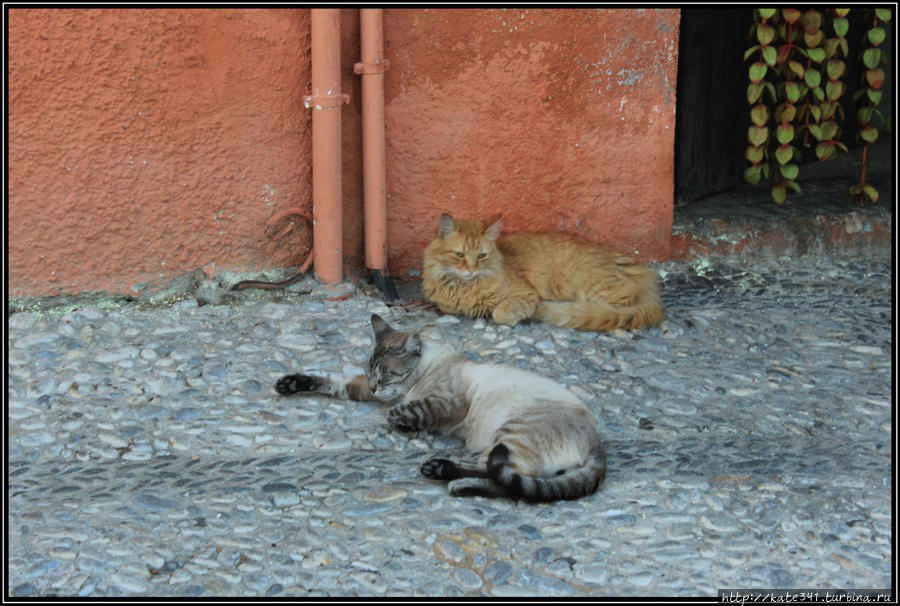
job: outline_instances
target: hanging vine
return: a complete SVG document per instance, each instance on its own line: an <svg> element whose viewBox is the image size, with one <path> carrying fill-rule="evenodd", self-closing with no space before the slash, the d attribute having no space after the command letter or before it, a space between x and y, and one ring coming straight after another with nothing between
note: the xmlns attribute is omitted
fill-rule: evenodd
<svg viewBox="0 0 900 606"><path fill-rule="evenodd" d="M755 9L750 35L754 43L744 54L744 61L750 60L747 99L750 106L751 125L748 130L745 157L751 165L744 170L745 181L755 184L774 179L771 189L772 198L779 205L787 203L789 191L802 192L797 180L805 149L810 149L819 161L834 160L839 152L847 152L839 124L845 120L842 101L846 88L843 78L847 71L849 19L850 8L805 9ZM881 24L891 19L891 10L879 8L870 13L871 25L863 42L869 44L860 55L866 69L863 75L864 88L854 95L854 99L863 101L856 114L863 146L863 165L860 180L849 192L861 201L877 201L878 193L866 180L866 148L877 139L880 131L872 119L879 118L883 130L890 130L890 121L877 109L881 102L887 56L879 47L888 35Z"/></svg>
<svg viewBox="0 0 900 606"><path fill-rule="evenodd" d="M873 123L873 118L878 116L886 130L890 130L890 124L878 109L882 99L882 89L885 79L885 72L883 68L887 60L884 51L879 48L886 38L886 31L880 24L891 20L891 9L875 9L872 19L872 27L868 29L864 40L869 44L862 54L862 61L866 69L862 77L865 88L860 89L854 96L854 100L864 99L865 104L857 110L857 121L860 127L859 137L863 141L861 175L859 182L850 188L849 194L863 204L867 201L877 202L879 195L876 189L866 182L866 162L868 147L879 137L879 129Z"/></svg>
<svg viewBox="0 0 900 606"><path fill-rule="evenodd" d="M764 79L770 67L775 67L777 53L775 47L770 44L775 40L776 31L768 22L775 14L775 9L758 9L754 11L756 20L751 29L751 36L755 33L758 43L745 52L744 59L746 60L758 51L759 58L749 68L750 83L747 90L747 98L752 107L750 113L752 124L748 130L748 146L744 155L752 165L745 170L744 177L749 182L755 184L770 177L770 169L768 161L769 121L769 110L763 99L764 92L768 93L773 103L777 100L774 85Z"/></svg>
<svg viewBox="0 0 900 606"><path fill-rule="evenodd" d="M796 104L807 94L808 90L802 79L806 71L803 65L795 60L795 56L802 51L794 42L799 37L799 27L800 11L793 9L782 9L781 14L782 19L777 28L779 39L784 42L777 48L775 72L784 79L776 88L780 102L775 109L776 134L777 146L774 153L781 179L772 188L771 193L775 202L780 205L786 203L788 198L787 189L789 188L800 194L801 188L795 181L799 173L799 166L791 161L800 157L799 151L792 145L795 133L793 122L797 114Z"/></svg>
<svg viewBox="0 0 900 606"><path fill-rule="evenodd" d="M821 162L836 158L837 149L847 152L846 147L839 139L841 132L836 118L840 113L840 120L844 120L844 111L839 101L844 91L844 85L841 79L846 70L846 63L839 57L848 55L848 44L845 36L849 28L849 21L845 18L850 9L829 9L828 13L832 16L831 24L834 36L824 40L825 60L825 97L820 104L821 118L819 143L815 146L815 154Z"/></svg>
<svg viewBox="0 0 900 606"><path fill-rule="evenodd" d="M803 99L803 103L798 107L798 119L803 121L801 128L804 133L803 146L808 149L811 145L809 138L811 134L817 141L821 139L821 129L819 125L822 113L819 105L824 99L825 94L821 86L821 73L816 66L820 65L825 58L826 52L821 46L824 39L824 33L821 28L822 24L822 14L816 10L807 10L802 17L804 32L803 36L806 47L806 64L804 79L807 89Z"/></svg>

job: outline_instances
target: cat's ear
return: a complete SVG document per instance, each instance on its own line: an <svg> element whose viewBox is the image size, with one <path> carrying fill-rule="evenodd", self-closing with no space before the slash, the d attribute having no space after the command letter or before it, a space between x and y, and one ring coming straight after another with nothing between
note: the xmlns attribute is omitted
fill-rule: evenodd
<svg viewBox="0 0 900 606"><path fill-rule="evenodd" d="M373 314L370 320L377 341L381 340L387 335L395 330L384 320L377 314Z"/></svg>
<svg viewBox="0 0 900 606"><path fill-rule="evenodd" d="M440 216L438 223L438 235L442 240L448 237L456 228L455 222L451 215L445 213Z"/></svg>
<svg viewBox="0 0 900 606"><path fill-rule="evenodd" d="M489 239L496 240L499 235L501 224L502 214L498 214L488 219L485 223L486 226L483 233L485 233Z"/></svg>
<svg viewBox="0 0 900 606"><path fill-rule="evenodd" d="M407 339L404 345L404 349L405 353L416 355L421 354L421 341L419 335L415 333L411 333Z"/></svg>

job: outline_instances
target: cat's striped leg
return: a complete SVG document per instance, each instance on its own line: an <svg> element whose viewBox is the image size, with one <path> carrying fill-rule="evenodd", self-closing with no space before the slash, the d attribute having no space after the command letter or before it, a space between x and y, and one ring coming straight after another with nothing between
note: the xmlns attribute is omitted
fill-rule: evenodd
<svg viewBox="0 0 900 606"><path fill-rule="evenodd" d="M370 390L367 378L363 375L350 376L338 374L319 374L315 375L298 373L283 376L276 383L274 387L279 394L290 395L301 393L318 393L344 399L359 401L368 401L376 399Z"/></svg>
<svg viewBox="0 0 900 606"><path fill-rule="evenodd" d="M453 402L444 398L433 396L427 398L401 402L391 407L388 413L388 422L392 430L404 433L412 433L425 430L433 430L455 425L461 421L464 414L462 407L458 406Z"/></svg>

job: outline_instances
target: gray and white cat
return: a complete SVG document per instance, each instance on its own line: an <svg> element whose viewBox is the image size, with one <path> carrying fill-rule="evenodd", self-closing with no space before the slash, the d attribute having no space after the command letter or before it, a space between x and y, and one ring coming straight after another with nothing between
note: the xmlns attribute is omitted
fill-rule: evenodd
<svg viewBox="0 0 900 606"><path fill-rule="evenodd" d="M403 332L395 330L377 314L370 318L376 341L364 375L353 376L296 374L283 376L274 387L282 395L315 392L353 400L373 400L391 404L388 414L389 427L400 432L439 431L463 438L469 451L478 457L475 463L436 458L427 461L420 466L421 474L435 480L449 480L448 491L453 496L508 497L538 502L580 498L596 491L606 474L606 456L591 412L576 396L550 379L512 367L471 362L423 331Z"/></svg>

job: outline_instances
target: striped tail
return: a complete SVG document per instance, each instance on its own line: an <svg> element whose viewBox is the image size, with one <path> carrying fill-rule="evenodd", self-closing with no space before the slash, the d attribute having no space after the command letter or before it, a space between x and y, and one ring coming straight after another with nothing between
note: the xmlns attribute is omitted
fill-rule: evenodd
<svg viewBox="0 0 900 606"><path fill-rule="evenodd" d="M536 502L550 502L558 500L573 500L589 495L596 491L605 478L606 472L606 453L602 445L598 444L590 451L588 459L584 465L556 476L544 478L519 475L509 463L509 450L506 445L500 443L493 448L488 457L488 473L492 481L505 489L510 497Z"/></svg>

